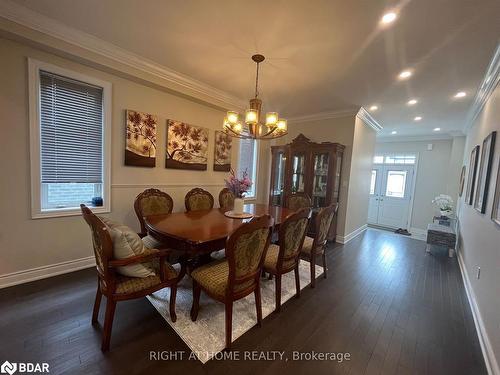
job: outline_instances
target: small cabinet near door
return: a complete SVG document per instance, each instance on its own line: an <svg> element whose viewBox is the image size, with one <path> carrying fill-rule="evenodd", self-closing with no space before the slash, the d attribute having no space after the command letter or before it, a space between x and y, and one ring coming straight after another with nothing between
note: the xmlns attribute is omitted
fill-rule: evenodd
<svg viewBox="0 0 500 375"><path fill-rule="evenodd" d="M337 143L326 142L320 143L312 142L301 133L292 143L282 146L272 146L272 163L270 193L270 205L285 206L286 198L294 194L307 194L312 201L314 216L318 208L330 205L339 201L340 185L344 146ZM330 230L329 240L334 240L336 233L336 218Z"/></svg>

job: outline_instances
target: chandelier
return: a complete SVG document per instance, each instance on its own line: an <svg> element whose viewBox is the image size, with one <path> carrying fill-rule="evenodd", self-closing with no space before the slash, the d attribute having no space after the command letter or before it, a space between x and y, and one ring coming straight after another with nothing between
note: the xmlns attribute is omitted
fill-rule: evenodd
<svg viewBox="0 0 500 375"><path fill-rule="evenodd" d="M259 64L266 59L263 55L257 54L252 56L252 60L256 63L255 97L250 100L250 108L245 111L244 122L243 124L240 118L240 114L236 111L228 111L223 123L223 129L225 133L233 137L248 139L272 139L281 137L287 134L287 121L279 117L277 112L267 112L265 118L265 122L261 122L261 112L262 102L258 97Z"/></svg>

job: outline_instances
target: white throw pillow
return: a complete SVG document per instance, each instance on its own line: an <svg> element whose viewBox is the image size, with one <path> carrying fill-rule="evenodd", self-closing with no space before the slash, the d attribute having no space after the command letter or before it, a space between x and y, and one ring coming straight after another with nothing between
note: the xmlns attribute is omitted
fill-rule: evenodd
<svg viewBox="0 0 500 375"><path fill-rule="evenodd" d="M115 222L107 218L101 217L100 218L108 228L113 244L113 254L115 259L123 259L143 254L146 248L141 239L131 228L123 224ZM117 272L123 275L131 277L140 277L142 278L156 275L152 268L148 267L148 263L143 263L141 264L137 264L129 265L117 268Z"/></svg>

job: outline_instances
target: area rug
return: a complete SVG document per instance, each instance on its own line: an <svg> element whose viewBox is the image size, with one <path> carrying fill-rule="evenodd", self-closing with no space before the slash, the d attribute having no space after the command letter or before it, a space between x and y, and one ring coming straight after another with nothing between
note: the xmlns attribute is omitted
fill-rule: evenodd
<svg viewBox="0 0 500 375"><path fill-rule="evenodd" d="M188 346L201 362L205 363L225 348L225 314L224 305L208 297L202 292L200 300L200 306L197 321L193 322L190 317L190 311L192 303L192 286L191 279L185 276L178 286L176 305L177 322L172 323L168 312L169 304L170 289L166 288L156 292L152 295L147 297L151 303ZM233 308L233 318L232 337L234 341L257 324L254 293L234 303ZM275 310L275 281L262 278L261 283L262 313L264 318ZM282 277L282 305L296 294L294 273L290 272ZM310 284L310 271L308 262L301 260L299 267L300 282L301 290ZM322 267L316 265L316 278L324 272Z"/></svg>

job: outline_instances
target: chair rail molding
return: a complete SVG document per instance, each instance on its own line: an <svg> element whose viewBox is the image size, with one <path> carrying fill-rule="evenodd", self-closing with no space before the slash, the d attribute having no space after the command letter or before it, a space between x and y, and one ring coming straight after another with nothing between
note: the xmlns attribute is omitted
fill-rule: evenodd
<svg viewBox="0 0 500 375"><path fill-rule="evenodd" d="M124 65L150 75L165 82L164 86L169 89L225 109L230 108L246 108L246 101L200 81L183 74L110 43L84 32L71 27L51 18L8 0L0 0L0 17L40 33L72 45L110 60L113 64L97 63L121 71L120 66ZM31 40L52 49L62 49L49 43L46 38L27 33L23 33L22 29L0 25L1 28L9 32ZM81 58L88 59L84 56L77 56ZM67 50L63 52L73 54Z"/></svg>
<svg viewBox="0 0 500 375"><path fill-rule="evenodd" d="M485 74L477 92L476 93L473 103L468 113L466 123L464 129L464 133L467 133L482 110L485 104L497 86L500 81L500 42L495 51Z"/></svg>

